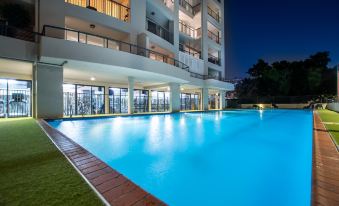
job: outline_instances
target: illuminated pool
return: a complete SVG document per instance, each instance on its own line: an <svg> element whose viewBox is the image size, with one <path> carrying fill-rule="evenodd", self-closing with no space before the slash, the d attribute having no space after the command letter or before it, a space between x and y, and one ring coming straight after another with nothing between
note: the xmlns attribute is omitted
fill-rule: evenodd
<svg viewBox="0 0 339 206"><path fill-rule="evenodd" d="M312 115L311 111L295 110L240 110L233 111L198 113L183 113L163 115L153 115L73 120L62 120L49 121L50 124L143 188L168 204L182 206L195 205L269 206L288 205L309 206L311 201L312 127Z"/></svg>

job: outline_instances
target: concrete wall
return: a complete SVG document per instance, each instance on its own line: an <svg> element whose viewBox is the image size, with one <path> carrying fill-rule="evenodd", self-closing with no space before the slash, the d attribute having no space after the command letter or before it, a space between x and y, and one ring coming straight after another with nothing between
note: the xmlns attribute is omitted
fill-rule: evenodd
<svg viewBox="0 0 339 206"><path fill-rule="evenodd" d="M58 118L63 117L63 66L58 66L42 64L39 63L34 66L33 84L33 88L34 106L33 116L37 118Z"/></svg>

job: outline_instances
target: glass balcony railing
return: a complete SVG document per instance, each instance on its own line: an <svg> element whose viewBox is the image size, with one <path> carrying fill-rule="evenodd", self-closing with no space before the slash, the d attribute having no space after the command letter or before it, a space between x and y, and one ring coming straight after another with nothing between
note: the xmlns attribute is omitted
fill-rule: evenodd
<svg viewBox="0 0 339 206"><path fill-rule="evenodd" d="M217 44L221 44L221 40L218 32L217 34L209 30L208 31L208 37L212 40L216 42Z"/></svg>
<svg viewBox="0 0 339 206"><path fill-rule="evenodd" d="M220 22L220 18L221 19L219 14L220 13L213 10L209 7L208 8L208 14L218 22Z"/></svg>
<svg viewBox="0 0 339 206"><path fill-rule="evenodd" d="M94 10L101 13L111 16L125 22L130 22L130 8L127 6L113 0L65 0L65 2L71 4L83 7Z"/></svg>
<svg viewBox="0 0 339 206"><path fill-rule="evenodd" d="M195 39L197 39L201 37L201 28L195 29L193 28L181 21L179 21L179 31Z"/></svg>
<svg viewBox="0 0 339 206"><path fill-rule="evenodd" d="M44 36L72 41L111 49L129 53L141 56L166 63L182 69L188 71L189 71L189 67L185 64L179 61L164 54L151 50L135 45L106 37L98 35L88 33L75 30L58 27L47 25L43 27L42 35Z"/></svg>
<svg viewBox="0 0 339 206"><path fill-rule="evenodd" d="M173 44L173 33L171 33L168 29L163 27L153 20L149 18L147 18L147 30L164 39L169 42Z"/></svg>

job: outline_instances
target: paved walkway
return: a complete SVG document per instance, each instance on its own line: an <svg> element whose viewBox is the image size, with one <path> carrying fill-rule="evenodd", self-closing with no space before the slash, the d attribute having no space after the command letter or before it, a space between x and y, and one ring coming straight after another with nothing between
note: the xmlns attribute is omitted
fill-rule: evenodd
<svg viewBox="0 0 339 206"><path fill-rule="evenodd" d="M314 113L314 135L313 158L313 164L312 205L333 206L339 206L339 154L330 136L322 122L318 114Z"/></svg>
<svg viewBox="0 0 339 206"><path fill-rule="evenodd" d="M39 120L38 122L48 135L61 151L72 163L89 183L97 192L102 199L104 199L105 203L114 206L163 206L167 205L152 195L148 193L128 179L110 167L92 154L70 139L49 125L43 120Z"/></svg>

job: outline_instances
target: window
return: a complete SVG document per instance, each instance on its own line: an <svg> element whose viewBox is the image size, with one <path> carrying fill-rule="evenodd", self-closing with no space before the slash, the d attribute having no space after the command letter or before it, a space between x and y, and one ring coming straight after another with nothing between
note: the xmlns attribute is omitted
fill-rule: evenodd
<svg viewBox="0 0 339 206"><path fill-rule="evenodd" d="M63 84L64 96L64 116L79 115L104 114L105 112L105 101L104 86L77 85L79 84Z"/></svg>
<svg viewBox="0 0 339 206"><path fill-rule="evenodd" d="M31 81L17 80L0 79L0 118L7 117L24 117L31 116L31 91L32 85Z"/></svg>
<svg viewBox="0 0 339 206"><path fill-rule="evenodd" d="M157 91L152 91L151 100L151 111L154 112L162 112L169 111L170 100L170 96L169 92Z"/></svg>
<svg viewBox="0 0 339 206"><path fill-rule="evenodd" d="M136 113L149 112L149 91L147 90L134 90L134 112Z"/></svg>
<svg viewBox="0 0 339 206"><path fill-rule="evenodd" d="M109 113L112 114L123 113L127 113L128 111L128 89L126 88L109 88Z"/></svg>

